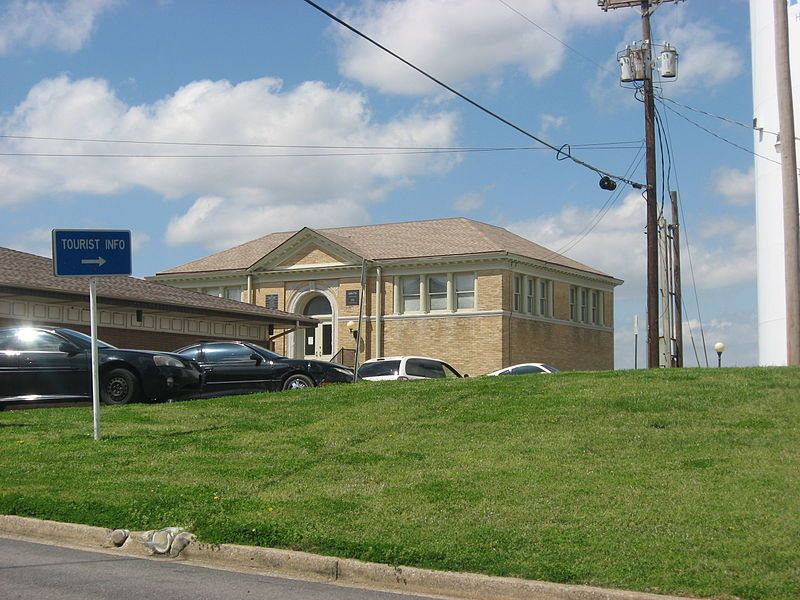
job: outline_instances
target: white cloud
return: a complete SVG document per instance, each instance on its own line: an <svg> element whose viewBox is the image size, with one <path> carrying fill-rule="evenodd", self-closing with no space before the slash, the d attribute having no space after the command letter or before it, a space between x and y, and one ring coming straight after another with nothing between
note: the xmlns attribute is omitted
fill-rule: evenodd
<svg viewBox="0 0 800 600"><path fill-rule="evenodd" d="M666 84L665 88L667 95L673 95L681 91L696 91L702 89L712 90L732 80L744 71L748 56L743 55L740 49L741 45L723 39L724 32L712 24L700 21L690 21L689 14L684 7L677 7L677 17L660 21L667 26L656 27L656 35L676 48L679 53L679 61L678 78L674 83Z"/></svg>
<svg viewBox="0 0 800 600"><path fill-rule="evenodd" d="M50 229L42 228L34 228L19 233L4 245L14 249L36 255L50 257L52 253L52 233Z"/></svg>
<svg viewBox="0 0 800 600"><path fill-rule="evenodd" d="M455 200L452 205L454 209L464 212L469 212L474 211L483 206L486 194L496 187L493 185L489 185L478 191L474 191L463 194L457 198Z"/></svg>
<svg viewBox="0 0 800 600"><path fill-rule="evenodd" d="M479 76L486 77L490 86L496 86L505 67L516 67L537 82L556 72L563 64L566 48L501 3L482 0L396 0L391 2L365 2L342 15L355 27L415 65L449 84L459 85ZM335 29L340 48L340 70L345 76L385 92L411 95L432 93L438 89L435 84L388 54L349 32ZM601 23L607 19L594 3L557 0L508 0L508 4L555 36L566 41L573 30L581 25Z"/></svg>
<svg viewBox="0 0 800 600"><path fill-rule="evenodd" d="M45 47L68 52L75 52L83 46L96 27L96 19L104 12L116 4L117 0L69 0L58 2L42 0L11 0L0 13L0 55L7 53L17 46L34 48Z"/></svg>
<svg viewBox="0 0 800 600"><path fill-rule="evenodd" d="M566 117L547 114L542 114L540 118L540 134L542 137L546 137L548 133L554 129L558 129L564 126L567 120Z"/></svg>
<svg viewBox="0 0 800 600"><path fill-rule="evenodd" d="M625 284L617 290L618 297L623 299L642 294L645 287L646 265L646 204L639 193L631 193L619 205L613 206L598 223L599 211L595 209L584 210L567 206L558 213L508 226L516 233L597 269L624 280ZM683 281L689 283L689 257L686 253L687 236L691 243L691 259L698 288L713 289L752 283L755 277L755 229L752 223L733 218L714 220L686 230L685 224L681 226Z"/></svg>
<svg viewBox="0 0 800 600"><path fill-rule="evenodd" d="M167 234L171 243L199 242L215 245L215 232L224 233L226 247L277 228L287 228L286 221L299 222L294 216L305 215L303 224L318 223L365 221L364 205L381 199L392 188L407 184L415 177L445 172L460 160L456 155L392 154L357 155L369 150L343 150L351 156L332 157L308 156L339 151L314 148L267 148L102 144L83 142L49 142L16 139L4 142L6 152L133 154L237 154L239 158L143 158L7 157L0 160L0 174L6 186L0 203L17 203L66 194L112 195L141 186L169 198L201 197L187 215L173 219ZM298 145L357 146L454 146L458 122L455 115L444 111L432 114L408 113L391 121L375 122L364 95L330 87L318 82L307 82L286 91L278 79L264 78L235 84L225 81L195 81L150 105L130 106L121 101L104 80L92 79L73 81L64 76L39 82L11 114L0 116L0 133L47 137ZM294 155L268 158L267 154Z"/></svg>
<svg viewBox="0 0 800 600"><path fill-rule="evenodd" d="M751 167L748 171L742 171L731 168L720 168L714 174L714 180L713 182L714 190L725 198L727 204L738 206L748 206L754 204L755 190L754 169Z"/></svg>

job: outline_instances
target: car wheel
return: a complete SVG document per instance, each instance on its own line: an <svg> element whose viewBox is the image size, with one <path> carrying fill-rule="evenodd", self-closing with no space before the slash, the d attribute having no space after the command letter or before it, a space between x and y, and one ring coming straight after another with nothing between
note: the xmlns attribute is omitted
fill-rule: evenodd
<svg viewBox="0 0 800 600"><path fill-rule="evenodd" d="M115 368L106 373L102 379L100 392L102 401L107 404L127 404L137 399L139 392L139 385L135 375L128 370L123 368Z"/></svg>
<svg viewBox="0 0 800 600"><path fill-rule="evenodd" d="M283 385L283 390L293 390L314 387L314 383L308 376L300 374L296 374L287 378Z"/></svg>

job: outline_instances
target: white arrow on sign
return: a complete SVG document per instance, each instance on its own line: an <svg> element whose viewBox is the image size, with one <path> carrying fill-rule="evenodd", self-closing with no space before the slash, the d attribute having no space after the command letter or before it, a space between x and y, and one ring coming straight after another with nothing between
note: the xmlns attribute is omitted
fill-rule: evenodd
<svg viewBox="0 0 800 600"><path fill-rule="evenodd" d="M83 259L81 260L81 264L94 264L100 267L104 265L107 261L101 257L100 257L96 259Z"/></svg>

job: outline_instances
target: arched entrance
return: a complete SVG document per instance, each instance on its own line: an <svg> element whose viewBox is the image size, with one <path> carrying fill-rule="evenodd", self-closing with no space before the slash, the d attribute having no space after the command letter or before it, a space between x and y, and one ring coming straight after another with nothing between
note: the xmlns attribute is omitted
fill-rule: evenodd
<svg viewBox="0 0 800 600"><path fill-rule="evenodd" d="M320 322L316 326L303 328L303 338L298 346L299 355L309 359L330 360L333 354L333 313L331 305L327 297L321 294L316 294L309 297L302 311L303 315L312 317Z"/></svg>

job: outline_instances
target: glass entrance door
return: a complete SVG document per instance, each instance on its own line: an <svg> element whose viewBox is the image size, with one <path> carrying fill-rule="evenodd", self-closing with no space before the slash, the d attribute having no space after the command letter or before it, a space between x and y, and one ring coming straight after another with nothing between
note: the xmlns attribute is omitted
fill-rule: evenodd
<svg viewBox="0 0 800 600"><path fill-rule="evenodd" d="M321 322L314 327L304 327L303 352L304 358L323 360L330 360L333 354L333 319L331 306L326 297L318 295L310 299L303 310L303 314L316 319Z"/></svg>
<svg viewBox="0 0 800 600"><path fill-rule="evenodd" d="M329 360L333 354L332 333L332 322L323 322L314 327L309 327L305 328L304 358ZM318 315L314 318L320 318Z"/></svg>

